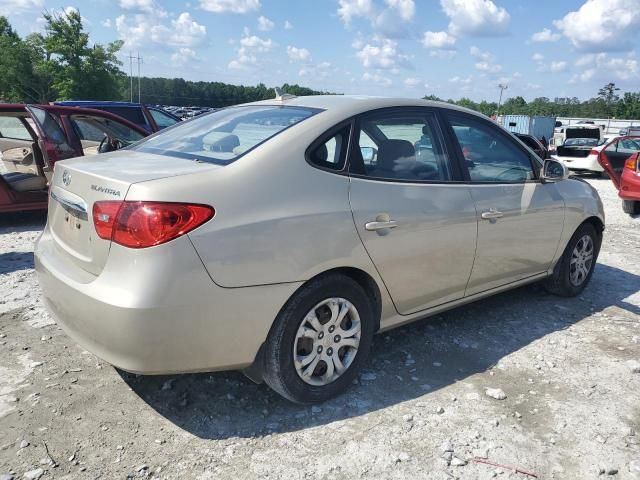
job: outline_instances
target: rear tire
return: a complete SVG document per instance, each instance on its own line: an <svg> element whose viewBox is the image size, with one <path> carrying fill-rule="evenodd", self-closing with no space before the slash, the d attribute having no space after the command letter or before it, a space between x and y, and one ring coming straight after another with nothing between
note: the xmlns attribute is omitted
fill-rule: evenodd
<svg viewBox="0 0 640 480"><path fill-rule="evenodd" d="M628 214L632 215L636 215L640 214L640 201L626 200L622 200L622 203L623 211Z"/></svg>
<svg viewBox="0 0 640 480"><path fill-rule="evenodd" d="M275 391L292 402L303 404L319 403L337 395L348 388L366 361L372 342L375 322L373 304L363 288L351 278L338 274L329 274L311 281L294 294L281 311L275 321L265 345L264 381Z"/></svg>
<svg viewBox="0 0 640 480"><path fill-rule="evenodd" d="M598 257L601 242L601 238L591 223L585 223L578 228L568 243L562 256L556 265L552 275L542 283L547 291L558 296L569 297L577 296L582 292L589 282Z"/></svg>

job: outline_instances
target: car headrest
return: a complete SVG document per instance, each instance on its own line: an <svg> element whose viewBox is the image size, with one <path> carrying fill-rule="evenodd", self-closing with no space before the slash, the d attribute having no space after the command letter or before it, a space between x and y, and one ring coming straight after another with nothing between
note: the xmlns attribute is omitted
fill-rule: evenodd
<svg viewBox="0 0 640 480"><path fill-rule="evenodd" d="M234 148L239 147L240 143L238 136L234 134L229 134L217 140L210 145L211 151L224 152L232 152Z"/></svg>
<svg viewBox="0 0 640 480"><path fill-rule="evenodd" d="M377 163L377 167L381 169L392 171L396 165L398 160L402 159L407 162L411 162L415 161L415 148L408 140L392 139L381 142L378 152Z"/></svg>
<svg viewBox="0 0 640 480"><path fill-rule="evenodd" d="M431 134L431 133L430 129L428 125L424 125L422 128L422 134L426 136L430 136Z"/></svg>

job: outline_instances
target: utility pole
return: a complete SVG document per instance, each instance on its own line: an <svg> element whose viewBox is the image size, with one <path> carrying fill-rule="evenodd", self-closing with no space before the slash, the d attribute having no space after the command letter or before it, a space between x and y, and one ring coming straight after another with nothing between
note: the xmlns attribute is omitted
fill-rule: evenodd
<svg viewBox="0 0 640 480"><path fill-rule="evenodd" d="M142 56L141 58L138 51L137 57L138 65L138 103L141 103L141 74L140 76L141 70L141 65L143 61Z"/></svg>
<svg viewBox="0 0 640 480"><path fill-rule="evenodd" d="M138 52L136 56L133 56L131 52L128 57L130 62L130 102L133 103L133 61L135 60L137 63L138 91L138 103L141 103L141 66L143 59Z"/></svg>
<svg viewBox="0 0 640 480"><path fill-rule="evenodd" d="M505 83L506 84L499 84L498 86L500 89L500 93L499 100L497 108L496 117L496 121L498 122L499 115L503 93L508 87L509 86Z"/></svg>

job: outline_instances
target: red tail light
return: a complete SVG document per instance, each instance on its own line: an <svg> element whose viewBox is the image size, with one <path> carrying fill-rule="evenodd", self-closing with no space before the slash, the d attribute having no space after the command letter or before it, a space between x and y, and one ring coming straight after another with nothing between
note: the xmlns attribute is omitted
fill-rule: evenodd
<svg viewBox="0 0 640 480"><path fill-rule="evenodd" d="M212 218L216 212L211 206L179 203L137 201L100 201L93 204L93 219L95 228L99 237L132 248L143 248L161 244L174 239L196 228Z"/></svg>

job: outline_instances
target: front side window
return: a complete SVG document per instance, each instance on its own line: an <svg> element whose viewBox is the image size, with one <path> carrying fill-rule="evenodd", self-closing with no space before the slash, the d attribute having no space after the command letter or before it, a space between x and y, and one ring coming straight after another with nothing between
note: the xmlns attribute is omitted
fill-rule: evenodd
<svg viewBox="0 0 640 480"><path fill-rule="evenodd" d="M226 108L194 119L152 136L131 147L134 150L187 159L220 164L229 164L250 150L288 128L312 116L321 110L309 108L286 106L253 105Z"/></svg>
<svg viewBox="0 0 640 480"><path fill-rule="evenodd" d="M486 123L481 120L465 116L449 115L449 121L467 166L471 181L476 182L507 183L522 183L536 178L529 155L526 151L516 146L515 142L510 141L497 127Z"/></svg>
<svg viewBox="0 0 640 480"><path fill-rule="evenodd" d="M447 181L452 179L447 157L440 139L434 117L427 113L408 111L404 113L399 109L386 112L379 112L365 116L359 122L359 127L356 133L357 147L362 159L361 171L354 170L354 172L381 179L411 181Z"/></svg>
<svg viewBox="0 0 640 480"><path fill-rule="evenodd" d="M71 115L69 119L75 130L80 140L83 140L100 143L106 137L118 140L125 145L135 142L144 138L144 135L124 124L108 118L96 116L82 115Z"/></svg>

